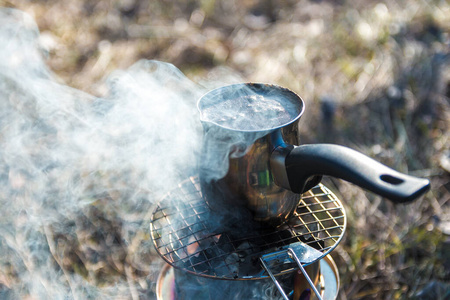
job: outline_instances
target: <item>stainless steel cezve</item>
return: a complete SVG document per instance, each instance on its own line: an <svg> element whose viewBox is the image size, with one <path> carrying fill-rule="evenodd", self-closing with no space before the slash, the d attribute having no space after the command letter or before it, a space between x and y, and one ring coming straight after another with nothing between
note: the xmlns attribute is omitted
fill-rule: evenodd
<svg viewBox="0 0 450 300"><path fill-rule="evenodd" d="M206 94L199 100L198 105L204 129L204 148L200 165L200 176L204 197L213 210L243 214L242 219L250 215L254 220L273 225L281 224L288 218L298 203L298 195L306 191L320 182L322 175L329 175L346 180L396 202L408 202L418 197L429 189L428 179L419 178L400 173L350 148L329 144L318 144L293 146L298 144L297 128L299 119L304 112L304 104L302 99L292 91L275 85L247 83L231 85L216 89ZM227 158L229 166L228 170L220 179L210 178L209 157L227 146L231 149ZM270 121L266 124L257 120L261 106L268 104L267 99L271 99L276 109L274 115L267 114ZM221 114L224 107L223 103L228 103L231 99L239 99L229 104L239 106L238 115L222 119ZM249 110L244 117L239 115L239 110ZM282 122L276 122L277 115L282 115ZM260 127L250 126L254 119ZM283 106L288 107L284 112Z"/></svg>

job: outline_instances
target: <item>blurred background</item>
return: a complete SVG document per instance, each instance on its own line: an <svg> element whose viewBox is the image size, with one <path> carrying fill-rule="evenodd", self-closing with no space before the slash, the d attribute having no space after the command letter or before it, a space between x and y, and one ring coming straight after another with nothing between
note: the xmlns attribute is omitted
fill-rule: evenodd
<svg viewBox="0 0 450 300"><path fill-rule="evenodd" d="M349 219L345 238L332 254L339 267L341 283L339 299L450 299L450 118L449 81L450 4L443 0L388 0L384 1L362 0L300 0L191 0L177 1L167 0L149 1L129 0L95 1L83 0L61 1L0 1L0 6L16 8L32 15L40 31L39 41L48 65L62 83L95 96L107 94L103 81L113 70L126 69L143 58L172 63L193 81L208 88L208 82L228 83L242 81L275 83L294 90L305 100L307 113L301 119L300 134L302 142L332 142L352 147L402 172L431 179L432 188L424 197L407 205L395 205L342 181L327 178L325 182L343 200ZM136 230L125 234L121 229L123 221L114 214L111 204L105 201L83 214L86 225L75 236L58 238L65 240L64 248L52 250L64 254L64 260L59 263L64 272L81 275L89 284L107 289L120 281L128 281L128 288L116 295L116 299L155 299L155 282L163 263L153 249L148 230L148 213L151 209L150 203L135 214ZM20 283L14 269L4 263L0 268L0 297L5 296ZM102 242L106 235L113 235L113 243Z"/></svg>

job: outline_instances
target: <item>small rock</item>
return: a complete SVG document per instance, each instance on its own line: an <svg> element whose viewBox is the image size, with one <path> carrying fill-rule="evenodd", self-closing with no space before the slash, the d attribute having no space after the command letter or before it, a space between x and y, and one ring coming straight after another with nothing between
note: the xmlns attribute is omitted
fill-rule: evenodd
<svg viewBox="0 0 450 300"><path fill-rule="evenodd" d="M447 153L442 154L439 160L440 165L446 172L450 173L450 152L445 152Z"/></svg>
<svg viewBox="0 0 450 300"><path fill-rule="evenodd" d="M430 300L446 299L450 299L450 285L442 282L436 281L432 281L428 284L420 291L413 297L413 299Z"/></svg>

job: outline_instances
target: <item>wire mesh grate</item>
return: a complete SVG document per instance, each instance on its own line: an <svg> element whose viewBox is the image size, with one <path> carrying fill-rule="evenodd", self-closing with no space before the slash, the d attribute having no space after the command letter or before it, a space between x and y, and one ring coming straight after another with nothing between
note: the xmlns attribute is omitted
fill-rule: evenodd
<svg viewBox="0 0 450 300"><path fill-rule="evenodd" d="M211 211L202 197L198 177L191 177L170 193L161 201L154 211L151 224L152 238L156 249L166 262L175 267L197 275L225 279L254 279L266 276L258 260L262 255L276 251L287 245L300 241L313 247L322 252L324 256L336 247L343 235L346 225L346 217L341 201L327 188L322 183L303 194L296 210L292 217L284 224L276 228L269 228L254 230L243 233L235 229L231 230L222 226L220 218ZM279 273L286 271L281 269Z"/></svg>

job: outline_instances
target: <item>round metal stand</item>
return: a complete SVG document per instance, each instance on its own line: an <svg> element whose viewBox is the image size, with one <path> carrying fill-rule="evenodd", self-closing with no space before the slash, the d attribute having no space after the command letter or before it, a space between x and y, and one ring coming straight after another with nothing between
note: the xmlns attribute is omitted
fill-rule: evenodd
<svg viewBox="0 0 450 300"><path fill-rule="evenodd" d="M278 279L283 280L295 271L301 270L313 292L310 297L317 295L317 299L334 299L338 288L338 278L334 263L328 255L341 240L346 226L346 215L341 202L328 188L320 184L299 197L299 203L294 213L285 223L277 227L254 227L244 219L237 222L230 222L221 215L211 210L202 197L198 177L191 177L166 196L158 205L153 214L151 225L151 233L156 250L166 262L177 270L178 274L187 274L209 279L248 281L271 279L284 299L289 299ZM320 271L310 274L305 271L305 267L320 261ZM160 289L169 291L172 289L161 287L168 282L162 280ZM326 279L337 283L322 282ZM328 286L326 293L322 288Z"/></svg>

